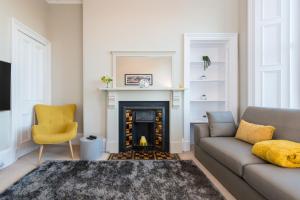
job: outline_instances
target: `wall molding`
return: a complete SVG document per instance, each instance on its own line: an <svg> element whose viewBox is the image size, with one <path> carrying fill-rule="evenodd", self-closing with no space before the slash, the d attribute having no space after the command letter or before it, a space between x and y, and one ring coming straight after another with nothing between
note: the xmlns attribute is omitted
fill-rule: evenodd
<svg viewBox="0 0 300 200"><path fill-rule="evenodd" d="M47 0L45 1L49 4L82 4L82 0Z"/></svg>

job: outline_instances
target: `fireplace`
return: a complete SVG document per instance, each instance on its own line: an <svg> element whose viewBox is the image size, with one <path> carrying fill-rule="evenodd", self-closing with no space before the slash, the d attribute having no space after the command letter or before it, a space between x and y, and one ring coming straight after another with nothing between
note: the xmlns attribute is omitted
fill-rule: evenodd
<svg viewBox="0 0 300 200"><path fill-rule="evenodd" d="M169 152L169 101L119 101L119 152L132 151L158 151Z"/></svg>

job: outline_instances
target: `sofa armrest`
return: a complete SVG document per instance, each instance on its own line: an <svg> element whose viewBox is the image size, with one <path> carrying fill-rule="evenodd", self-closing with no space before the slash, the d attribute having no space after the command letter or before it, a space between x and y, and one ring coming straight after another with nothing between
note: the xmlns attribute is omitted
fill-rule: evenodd
<svg viewBox="0 0 300 200"><path fill-rule="evenodd" d="M207 123L202 123L204 124L194 124L194 134L195 144L199 144L201 138L210 137L209 131L209 127Z"/></svg>

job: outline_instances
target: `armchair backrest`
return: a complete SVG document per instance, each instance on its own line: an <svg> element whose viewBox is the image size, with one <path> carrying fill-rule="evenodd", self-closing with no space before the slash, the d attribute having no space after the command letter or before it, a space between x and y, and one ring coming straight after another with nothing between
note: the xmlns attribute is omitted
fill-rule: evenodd
<svg viewBox="0 0 300 200"><path fill-rule="evenodd" d="M60 131L64 131L64 130L69 123L74 121L74 115L76 110L76 106L75 104L71 104L58 106L44 105L39 104L35 106L35 111L37 119L38 125L44 125L49 127L50 128L51 126L52 131L58 132Z"/></svg>

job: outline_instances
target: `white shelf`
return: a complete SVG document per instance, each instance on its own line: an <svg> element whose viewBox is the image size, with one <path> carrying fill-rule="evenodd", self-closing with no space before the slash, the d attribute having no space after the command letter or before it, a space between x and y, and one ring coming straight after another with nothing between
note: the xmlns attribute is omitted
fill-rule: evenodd
<svg viewBox="0 0 300 200"><path fill-rule="evenodd" d="M210 99L206 100L203 100L191 99L190 102L225 102L225 100L208 100Z"/></svg>
<svg viewBox="0 0 300 200"><path fill-rule="evenodd" d="M208 123L208 119L205 120L204 118L203 120L201 119L197 120L193 120L190 122L191 124L204 123Z"/></svg>
<svg viewBox="0 0 300 200"><path fill-rule="evenodd" d="M223 61L211 61L211 64L225 64L225 62ZM205 62L203 61L191 61L190 64L202 64Z"/></svg>
<svg viewBox="0 0 300 200"><path fill-rule="evenodd" d="M116 88L98 88L99 90L104 91L183 91L186 89L184 88L157 88L151 87L147 88L131 87L118 87Z"/></svg>
<svg viewBox="0 0 300 200"><path fill-rule="evenodd" d="M190 82L225 82L225 80L212 80L206 79L202 80L198 79L200 80L194 79L196 80L190 80Z"/></svg>

